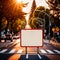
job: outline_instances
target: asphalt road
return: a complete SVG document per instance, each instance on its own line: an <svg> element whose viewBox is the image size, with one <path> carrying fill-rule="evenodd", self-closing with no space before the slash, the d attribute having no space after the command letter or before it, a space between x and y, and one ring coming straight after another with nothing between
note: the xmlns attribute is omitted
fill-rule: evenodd
<svg viewBox="0 0 60 60"><path fill-rule="evenodd" d="M60 50L54 47L50 44L45 42L43 46L44 47L39 47L39 57L37 53L37 48L35 47L28 47L27 50L28 55L28 59L25 58L27 57L25 53L26 53L26 48L25 47L21 47L20 44L20 39L18 39L16 40L15 41L11 43L12 42L7 43L9 42L1 43L0 42L1 45L0 46L2 45L2 47L0 47L0 55L0 60L60 60ZM4 47L4 48L3 49L3 47Z"/></svg>

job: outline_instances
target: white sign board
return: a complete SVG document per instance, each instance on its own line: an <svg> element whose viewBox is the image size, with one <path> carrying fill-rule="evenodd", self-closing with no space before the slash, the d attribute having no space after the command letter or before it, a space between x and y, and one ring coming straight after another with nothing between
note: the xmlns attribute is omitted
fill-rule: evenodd
<svg viewBox="0 0 60 60"><path fill-rule="evenodd" d="M43 40L42 42L43 38L43 33L42 29L38 29L34 30L36 29L32 30L26 29L25 30L21 30L21 46L24 47L36 47L34 46L39 47L43 45Z"/></svg>

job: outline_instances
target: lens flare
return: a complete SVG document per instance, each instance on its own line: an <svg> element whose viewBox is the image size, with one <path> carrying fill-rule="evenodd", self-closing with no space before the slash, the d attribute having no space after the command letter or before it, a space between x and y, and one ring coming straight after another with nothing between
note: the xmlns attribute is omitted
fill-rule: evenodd
<svg viewBox="0 0 60 60"><path fill-rule="evenodd" d="M17 0L18 3L22 1L21 0Z"/></svg>

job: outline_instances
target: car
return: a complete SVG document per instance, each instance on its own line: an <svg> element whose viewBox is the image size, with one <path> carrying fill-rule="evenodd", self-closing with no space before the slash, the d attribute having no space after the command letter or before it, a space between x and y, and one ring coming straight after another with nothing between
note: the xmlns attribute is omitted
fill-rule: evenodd
<svg viewBox="0 0 60 60"><path fill-rule="evenodd" d="M60 36L59 36L57 37L56 38L57 42L60 43Z"/></svg>
<svg viewBox="0 0 60 60"><path fill-rule="evenodd" d="M58 48L60 48L60 38L52 38L50 41L50 43L54 46Z"/></svg>
<svg viewBox="0 0 60 60"><path fill-rule="evenodd" d="M1 41L1 40L5 40L5 35L0 35L0 43Z"/></svg>
<svg viewBox="0 0 60 60"><path fill-rule="evenodd" d="M21 37L19 35L15 35L14 37L13 35L13 39L19 39Z"/></svg>
<svg viewBox="0 0 60 60"><path fill-rule="evenodd" d="M1 41L1 40L5 40L5 34L1 32L0 37L0 43Z"/></svg>
<svg viewBox="0 0 60 60"><path fill-rule="evenodd" d="M5 43L7 39L8 40L11 40L11 43L13 41L13 37L11 33L9 32L8 31L6 35L5 33Z"/></svg>

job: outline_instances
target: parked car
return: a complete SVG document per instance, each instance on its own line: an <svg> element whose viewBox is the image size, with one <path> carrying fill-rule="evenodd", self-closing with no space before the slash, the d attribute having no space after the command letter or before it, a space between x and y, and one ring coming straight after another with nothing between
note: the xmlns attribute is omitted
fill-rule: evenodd
<svg viewBox="0 0 60 60"><path fill-rule="evenodd" d="M0 35L0 43L1 41L1 40L5 40L5 35L3 30Z"/></svg>
<svg viewBox="0 0 60 60"><path fill-rule="evenodd" d="M17 35L13 36L13 39L19 39L20 37L20 35Z"/></svg>
<svg viewBox="0 0 60 60"><path fill-rule="evenodd" d="M5 34L0 34L0 43L1 41L1 40L5 40Z"/></svg>
<svg viewBox="0 0 60 60"><path fill-rule="evenodd" d="M56 38L57 42L60 43L60 36L59 36L57 37Z"/></svg>
<svg viewBox="0 0 60 60"><path fill-rule="evenodd" d="M60 48L60 38L52 38L50 42L53 46Z"/></svg>
<svg viewBox="0 0 60 60"><path fill-rule="evenodd" d="M12 43L13 39L13 38L11 33L9 32L8 31L6 35L5 33L5 43L7 39L8 40L11 40Z"/></svg>

